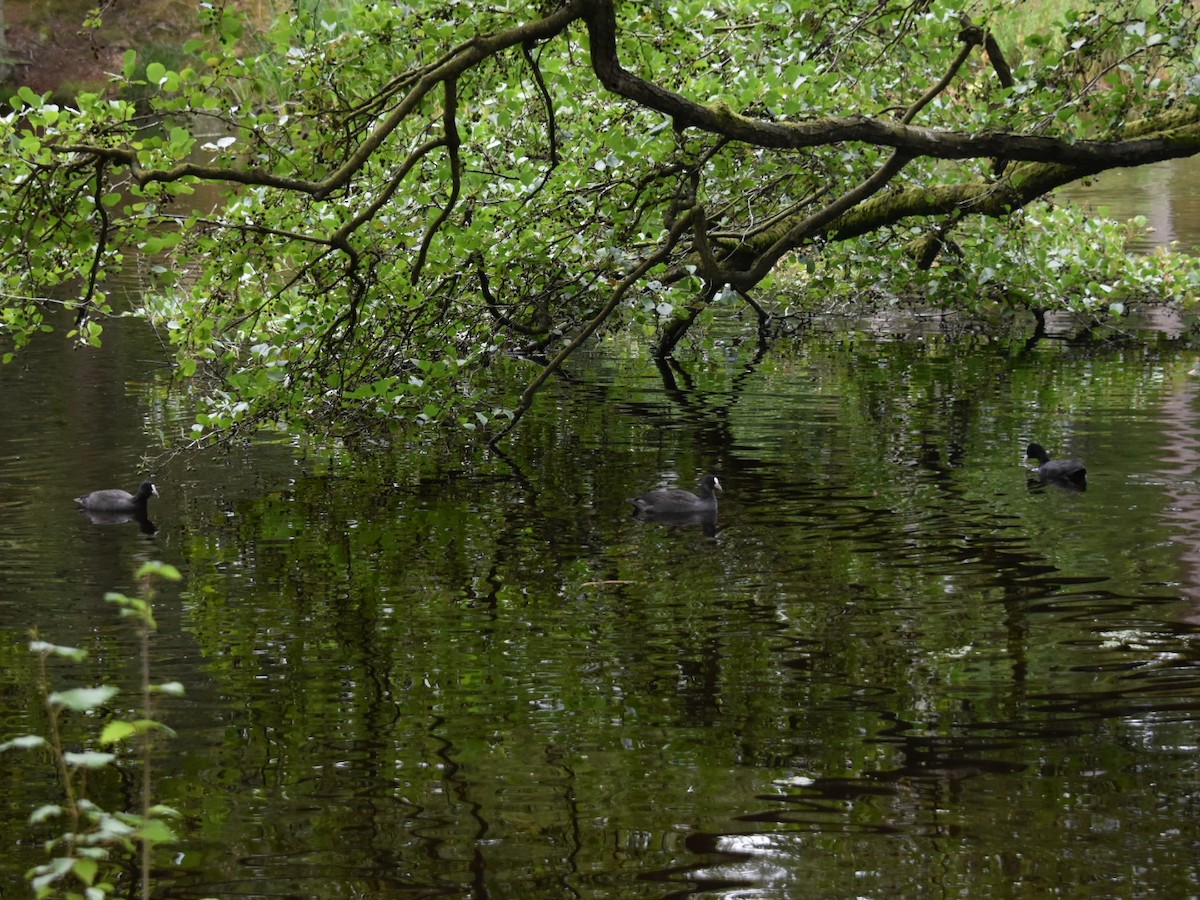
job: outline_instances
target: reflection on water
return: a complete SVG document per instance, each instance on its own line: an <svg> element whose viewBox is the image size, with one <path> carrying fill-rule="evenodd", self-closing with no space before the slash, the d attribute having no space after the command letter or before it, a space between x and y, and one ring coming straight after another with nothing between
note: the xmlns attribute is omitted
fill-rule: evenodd
<svg viewBox="0 0 1200 900"><path fill-rule="evenodd" d="M78 682L134 684L133 637L102 594L131 590L136 562L161 557L187 574L159 600L154 675L188 688L165 712L178 736L160 748L157 793L183 813L182 843L159 856L159 896L545 896L549 897L1045 895L1070 884L1074 896L1187 896L1197 876L1200 656L1195 627L1200 532L1195 359L1170 347L1007 347L965 340L809 342L793 352L660 370L635 360L580 365L575 383L545 395L502 455L454 445L308 451L268 443L170 459L156 470L155 533L130 522L96 526L69 501L88 484L133 482L152 434L169 431L170 407L157 399L154 346L130 330L118 360L40 345L26 368L0 370L0 497L0 618L6 630L0 699L2 737L40 727L22 636L35 623L48 639L92 651ZM51 777L35 758L10 758L2 780L7 857L0 867L9 886L42 854L26 813L54 795ZM666 523L634 519L627 500L650 485L689 484L710 470L724 483L719 515ZM1032 483L1022 455L1032 435L1088 462L1087 493ZM120 804L122 785L99 782L94 789Z"/></svg>
<svg viewBox="0 0 1200 900"><path fill-rule="evenodd" d="M675 527L686 527L690 526L699 527L706 536L712 537L717 534L717 510L713 508L696 511L659 511L639 509L634 510L633 517L646 522L652 522Z"/></svg>
<svg viewBox="0 0 1200 900"><path fill-rule="evenodd" d="M94 525L117 525L129 523L135 523L142 533L152 535L156 533L158 529L157 525L151 520L145 511L117 512L112 512L92 510L80 510L80 514Z"/></svg>
<svg viewBox="0 0 1200 900"><path fill-rule="evenodd" d="M1134 250L1147 251L1177 243L1182 250L1193 251L1200 247L1200 159L1194 157L1133 168L1114 169L1084 183L1078 183L1056 190L1054 197L1071 202L1089 211L1102 214L1119 221L1126 221L1137 216L1146 216L1150 233L1131 243Z"/></svg>
<svg viewBox="0 0 1200 900"><path fill-rule="evenodd" d="M1163 510L1163 520L1173 528L1169 538L1181 549L1180 558L1185 567L1180 587L1187 597L1200 604L1200 416L1197 409L1200 399L1194 370L1190 370L1187 378L1176 380L1164 394L1162 405L1163 416L1172 424L1166 434L1160 464L1156 471L1145 476L1162 489L1167 502ZM1200 622L1200 605L1195 616L1188 620Z"/></svg>

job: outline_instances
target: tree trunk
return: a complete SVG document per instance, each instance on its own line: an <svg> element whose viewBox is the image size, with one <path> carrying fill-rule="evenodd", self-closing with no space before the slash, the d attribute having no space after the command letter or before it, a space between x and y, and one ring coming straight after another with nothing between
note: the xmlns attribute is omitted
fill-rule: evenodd
<svg viewBox="0 0 1200 900"><path fill-rule="evenodd" d="M13 67L9 52L4 11L4 0L0 0L0 85L9 83L13 74Z"/></svg>

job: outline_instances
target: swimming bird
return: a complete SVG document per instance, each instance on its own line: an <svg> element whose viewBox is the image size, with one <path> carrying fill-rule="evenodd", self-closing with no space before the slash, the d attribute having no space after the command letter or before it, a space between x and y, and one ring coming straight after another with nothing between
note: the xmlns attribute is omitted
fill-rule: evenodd
<svg viewBox="0 0 1200 900"><path fill-rule="evenodd" d="M1077 485L1082 485L1086 483L1086 467L1080 462L1076 460L1063 460L1051 459L1049 454L1041 444L1031 442L1026 449L1026 458L1036 460L1039 464L1037 471L1039 478L1044 481L1072 482Z"/></svg>
<svg viewBox="0 0 1200 900"><path fill-rule="evenodd" d="M136 495L120 489L107 489L95 491L73 499L81 509L98 512L146 512L148 501L151 496L159 496L156 488L150 480L146 480L140 485Z"/></svg>
<svg viewBox="0 0 1200 900"><path fill-rule="evenodd" d="M715 513L717 506L716 491L723 490L717 476L705 475L700 480L698 494L681 489L656 490L628 499L637 512L655 516L670 515L692 515L711 511Z"/></svg>

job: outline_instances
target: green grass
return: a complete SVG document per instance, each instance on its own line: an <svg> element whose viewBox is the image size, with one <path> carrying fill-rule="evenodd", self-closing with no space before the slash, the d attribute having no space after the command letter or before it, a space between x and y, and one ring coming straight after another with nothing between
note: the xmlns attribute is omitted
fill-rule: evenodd
<svg viewBox="0 0 1200 900"><path fill-rule="evenodd" d="M1027 37L1036 34L1048 35L1058 31L1067 13L1073 9L1080 11L1095 9L1097 0L984 0L967 11L979 23L992 30L1005 53L1015 56L1021 54ZM1126 16L1152 15L1154 6L1152 0L1136 0L1130 10L1122 9Z"/></svg>

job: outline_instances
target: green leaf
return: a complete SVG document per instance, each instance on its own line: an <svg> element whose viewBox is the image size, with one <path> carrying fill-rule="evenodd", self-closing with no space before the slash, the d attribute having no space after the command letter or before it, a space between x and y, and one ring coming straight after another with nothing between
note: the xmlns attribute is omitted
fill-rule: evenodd
<svg viewBox="0 0 1200 900"><path fill-rule="evenodd" d="M104 728L99 738L99 743L103 746L118 742L132 735L136 734L138 730L133 723L121 720L109 722Z"/></svg>
<svg viewBox="0 0 1200 900"><path fill-rule="evenodd" d="M18 749L22 750L39 748L46 745L46 740L40 736L36 735L22 735L0 744L0 752L4 752L12 749Z"/></svg>
<svg viewBox="0 0 1200 900"><path fill-rule="evenodd" d="M95 860L83 858L77 858L73 867L73 873L86 885L92 885L99 869L99 865Z"/></svg>
<svg viewBox="0 0 1200 900"><path fill-rule="evenodd" d="M56 857L48 862L31 870L26 876L32 886L39 897L47 895L52 884L71 872L75 861L75 857ZM32 875L36 877L28 877Z"/></svg>
<svg viewBox="0 0 1200 900"><path fill-rule="evenodd" d="M32 108L39 108L42 104L42 98L27 86L23 85L18 89L17 95L26 105Z"/></svg>
<svg viewBox="0 0 1200 900"><path fill-rule="evenodd" d="M62 806L58 804L46 804L35 809L29 818L29 824L33 825L40 824L45 821L63 814L64 810Z"/></svg>
<svg viewBox="0 0 1200 900"><path fill-rule="evenodd" d="M177 568L170 564L157 561L148 561L141 566L135 573L135 578L139 580L152 575L162 578L169 581L178 581L182 580L182 576Z"/></svg>
<svg viewBox="0 0 1200 900"><path fill-rule="evenodd" d="M60 692L54 692L49 695L48 700L51 705L68 709L77 712L89 711L101 706L106 703L119 692L116 687L104 685L93 688L78 688Z"/></svg>
<svg viewBox="0 0 1200 900"><path fill-rule="evenodd" d="M166 823L158 819L153 819L146 822L140 830L140 836L143 840L153 843L169 843L177 840L175 833Z"/></svg>
<svg viewBox="0 0 1200 900"><path fill-rule="evenodd" d="M64 762L71 767L90 769L100 769L112 763L116 758L116 754L91 751L81 751L79 752L65 752L63 756Z"/></svg>
<svg viewBox="0 0 1200 900"><path fill-rule="evenodd" d="M128 721L118 721L110 722L104 729L100 737L100 745L106 745L120 741L134 735L138 735L156 730L163 731L174 737L175 732L165 724L153 719L143 718L138 720Z"/></svg>
<svg viewBox="0 0 1200 900"><path fill-rule="evenodd" d="M108 602L112 602L127 608L137 613L143 613L148 610L148 605L146 601L139 597L133 597L117 592L105 593L104 599Z"/></svg>

